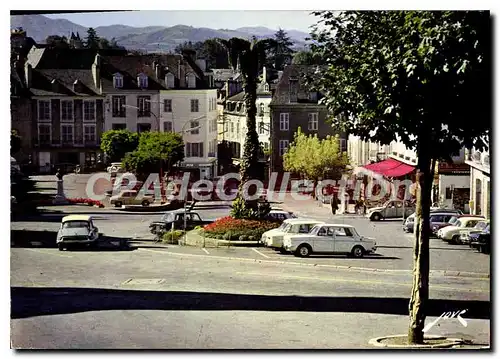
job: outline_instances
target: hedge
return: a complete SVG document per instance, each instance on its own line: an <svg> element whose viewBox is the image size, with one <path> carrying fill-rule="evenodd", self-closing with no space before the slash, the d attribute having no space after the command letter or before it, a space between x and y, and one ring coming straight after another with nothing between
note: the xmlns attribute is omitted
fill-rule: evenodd
<svg viewBox="0 0 500 359"><path fill-rule="evenodd" d="M258 220L236 219L229 216L219 219L203 228L204 233L206 237L226 240L241 241L259 241L263 233L269 230L279 227L280 223L274 221Z"/></svg>

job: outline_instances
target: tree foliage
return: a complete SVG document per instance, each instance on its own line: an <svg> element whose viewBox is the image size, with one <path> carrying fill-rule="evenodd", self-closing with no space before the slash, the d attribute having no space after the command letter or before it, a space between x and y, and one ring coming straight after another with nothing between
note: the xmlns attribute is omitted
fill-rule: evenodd
<svg viewBox="0 0 500 359"><path fill-rule="evenodd" d="M344 173L348 164L349 166L349 159L346 152L342 152L340 145L340 140L339 136L329 136L325 139L321 140L315 135L305 135L299 128L294 137L294 141L289 147L283 157L285 170L299 174L304 175L309 179L316 181L325 175L326 172L333 173Z"/></svg>
<svg viewBox="0 0 500 359"><path fill-rule="evenodd" d="M118 162L122 160L127 153L136 150L139 143L139 137L137 133L126 130L110 130L103 133L101 139L101 143L100 147L103 152L107 155L111 162Z"/></svg>
<svg viewBox="0 0 500 359"><path fill-rule="evenodd" d="M21 150L22 142L21 138L16 130L11 130L11 137L10 141L11 145L10 154L12 155L17 153Z"/></svg>
<svg viewBox="0 0 500 359"><path fill-rule="evenodd" d="M274 37L273 45L270 49L269 54L269 61L273 66L277 70L283 70L284 66L287 62L289 58L291 58L294 51L292 50L293 42L284 30L280 28L275 34Z"/></svg>
<svg viewBox="0 0 500 359"><path fill-rule="evenodd" d="M229 66L228 60L227 51L224 46L219 43L216 39L206 39L208 40L195 42L187 41L177 46L174 51L177 53L182 54L186 50L193 50L197 52L197 56L205 59L207 63L207 68L228 68Z"/></svg>
<svg viewBox="0 0 500 359"><path fill-rule="evenodd" d="M311 35L315 43L311 46L313 53L320 56L326 66L318 69L316 74L309 79L311 86L326 96L321 101L330 111L333 125L366 140L386 144L399 139L409 148L415 149L418 155L417 176L418 185L414 253L414 272L412 293L410 301L410 321L408 337L410 343L422 343L429 284L429 213L434 164L437 159L449 159L463 147L486 148L486 139L491 129L490 17L489 12L469 11L389 11L367 12L350 11L344 12L321 11L314 14L321 18L322 29L316 28Z"/></svg>
<svg viewBox="0 0 500 359"><path fill-rule="evenodd" d="M310 51L302 50L304 51L299 51L295 53L292 60L292 64L301 65L321 65L321 57L311 51Z"/></svg>
<svg viewBox="0 0 500 359"><path fill-rule="evenodd" d="M86 47L92 49L98 49L99 47L99 37L98 37L95 29L91 27L87 30L87 37L85 43Z"/></svg>
<svg viewBox="0 0 500 359"><path fill-rule="evenodd" d="M128 171L135 173L140 178L146 178L151 173L159 173L160 169L165 172L168 173L176 163L184 159L184 145L182 137L180 134L169 132L143 132L140 136L138 145L136 150L127 154L123 161L124 168Z"/></svg>
<svg viewBox="0 0 500 359"><path fill-rule="evenodd" d="M70 47L68 41L68 39L64 36L55 35L51 35L46 38L45 42L49 47L61 49L67 49Z"/></svg>

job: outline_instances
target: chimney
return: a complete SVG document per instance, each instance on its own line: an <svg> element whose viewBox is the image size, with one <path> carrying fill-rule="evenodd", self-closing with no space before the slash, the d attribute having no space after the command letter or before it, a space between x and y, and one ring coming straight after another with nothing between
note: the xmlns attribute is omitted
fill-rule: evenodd
<svg viewBox="0 0 500 359"><path fill-rule="evenodd" d="M289 81L289 102L291 103L295 103L297 102L298 88L298 79L296 78L290 78Z"/></svg>
<svg viewBox="0 0 500 359"><path fill-rule="evenodd" d="M32 66L28 63L26 63L25 68L25 76L26 86L29 88L31 88L32 84Z"/></svg>
<svg viewBox="0 0 500 359"><path fill-rule="evenodd" d="M96 54L94 62L92 66L92 73L94 81L95 87L99 89L101 88L100 69L101 62L101 58L99 54Z"/></svg>
<svg viewBox="0 0 500 359"><path fill-rule="evenodd" d="M196 64L201 70L201 71L206 72L206 60L202 58L199 58L198 60L197 58L195 62Z"/></svg>
<svg viewBox="0 0 500 359"><path fill-rule="evenodd" d="M265 66L263 68L262 79L263 77L262 82L263 83L267 83L267 70Z"/></svg>
<svg viewBox="0 0 500 359"><path fill-rule="evenodd" d="M154 68L156 76L156 79L161 79L161 68L159 64L155 62L154 64Z"/></svg>
<svg viewBox="0 0 500 359"><path fill-rule="evenodd" d="M59 85L57 80L55 79L54 78L51 82L52 91L56 93L59 91Z"/></svg>

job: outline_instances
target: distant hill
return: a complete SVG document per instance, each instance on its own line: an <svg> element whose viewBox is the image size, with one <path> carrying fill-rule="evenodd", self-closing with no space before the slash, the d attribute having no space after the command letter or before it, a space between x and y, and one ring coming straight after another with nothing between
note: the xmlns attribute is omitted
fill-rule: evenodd
<svg viewBox="0 0 500 359"><path fill-rule="evenodd" d="M265 27L242 27L234 30L222 29L197 28L184 25L178 25L171 27L154 26L144 27L134 27L123 25L110 25L96 28L97 35L110 39L115 38L118 44L129 49L148 51L172 51L177 45L186 41L203 41L210 38L221 38L228 39L232 37L240 37L248 39L254 36L261 38L272 37L276 31ZM26 15L22 16L11 16L11 29L21 27L27 31L27 35L42 44L49 35L69 36L72 32L79 32L81 39L86 37L87 28L64 19L51 19L41 15ZM294 42L297 49L303 48L306 44L305 38L310 34L295 30L285 30Z"/></svg>

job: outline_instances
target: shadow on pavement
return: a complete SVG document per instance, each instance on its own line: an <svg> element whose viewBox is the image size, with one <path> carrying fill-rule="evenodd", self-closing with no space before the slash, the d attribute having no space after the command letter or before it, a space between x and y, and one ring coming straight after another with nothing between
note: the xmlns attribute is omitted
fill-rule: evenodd
<svg viewBox="0 0 500 359"><path fill-rule="evenodd" d="M430 250L450 250L469 251L471 250L470 247L466 246L466 247L462 245L462 246L459 247L458 245L455 247L452 246L448 247L436 247L430 246ZM398 249L413 249L413 247L409 246L377 246L377 248L381 248Z"/></svg>
<svg viewBox="0 0 500 359"><path fill-rule="evenodd" d="M185 310L231 311L235 310L254 311L271 311L286 312L291 311L314 312L348 312L373 313L399 315L408 315L408 298L383 297L309 297L197 292L124 290L91 288L39 287L11 287L11 318L16 319L37 316L75 313L91 311L116 310ZM466 318L490 319L490 303L485 301L446 300L441 299L429 299L427 311L427 316L439 316L444 312L468 309Z"/></svg>
<svg viewBox="0 0 500 359"><path fill-rule="evenodd" d="M53 231L43 231L21 230L11 230L11 248L57 248L56 239L57 233ZM89 247L75 245L70 247L71 252L72 251L129 251L137 249L136 247L131 247L126 239L122 238L107 236L103 236L99 239L98 248L87 248Z"/></svg>
<svg viewBox="0 0 500 359"><path fill-rule="evenodd" d="M302 260L306 260L322 258L348 259L351 260L361 260L359 261L366 260L374 259L383 260L381 259L390 260L399 260L402 258L390 256L385 256L378 254L367 254L363 257L361 258L357 258L352 256L348 256L344 254L333 254L329 255L325 254L326 255L318 254L313 254L313 255L303 258L299 258ZM281 254L286 256L288 257L292 254Z"/></svg>

